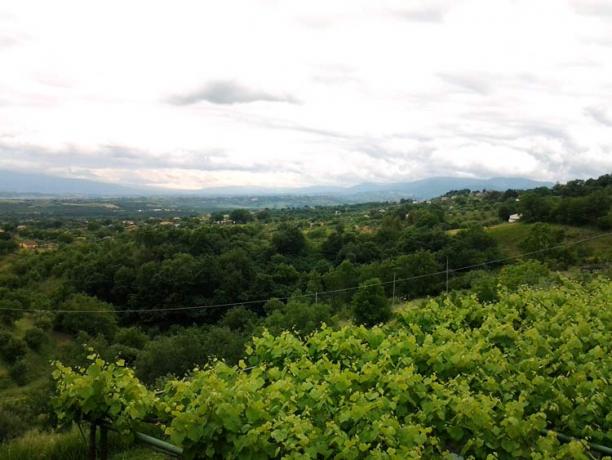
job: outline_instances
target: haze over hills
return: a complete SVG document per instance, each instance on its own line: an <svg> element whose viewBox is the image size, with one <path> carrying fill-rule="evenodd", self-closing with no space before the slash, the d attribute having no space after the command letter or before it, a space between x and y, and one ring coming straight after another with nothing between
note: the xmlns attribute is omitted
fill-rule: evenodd
<svg viewBox="0 0 612 460"><path fill-rule="evenodd" d="M52 176L41 174L6 171L0 171L0 193L6 196L65 196L100 197L182 195L203 196L207 197L285 195L331 196L346 202L393 200L402 198L427 199L442 195L451 190L465 189L478 190L484 189L491 190L524 189L553 186L552 182L537 181L519 177L473 178L451 177L434 177L408 182L380 183L364 183L348 187L332 186L314 186L293 188L283 187L276 188L268 187L234 186L205 188L198 190L170 190L143 186L133 187L89 180Z"/></svg>
<svg viewBox="0 0 612 460"><path fill-rule="evenodd" d="M60 196L74 195L79 196L122 196L139 195L147 192L147 189L140 189L114 184L83 179L69 178L32 173L25 173L12 171L0 170L0 193L5 194L26 195Z"/></svg>

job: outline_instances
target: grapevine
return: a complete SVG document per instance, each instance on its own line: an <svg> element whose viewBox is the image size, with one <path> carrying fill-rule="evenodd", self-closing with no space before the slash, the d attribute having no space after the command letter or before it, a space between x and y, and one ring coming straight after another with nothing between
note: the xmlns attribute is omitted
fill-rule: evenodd
<svg viewBox="0 0 612 460"><path fill-rule="evenodd" d="M95 356L89 369L71 370L57 363L58 409L63 420L98 417L125 428L155 412L168 439L184 449L185 458L415 458L450 458L453 452L470 458L590 458L582 440L560 445L553 433L542 434L547 429L610 446L612 438L612 392L610 382L612 367L612 308L612 282L600 279L584 285L564 279L555 287L502 293L500 302L480 304L474 296L434 299L422 306L403 310L393 322L381 327L346 326L337 330L325 327L302 340L288 331L276 337L266 332L252 341L244 361L234 368L220 361L194 371L186 378L169 380L158 396L143 386L126 367L105 363Z"/></svg>

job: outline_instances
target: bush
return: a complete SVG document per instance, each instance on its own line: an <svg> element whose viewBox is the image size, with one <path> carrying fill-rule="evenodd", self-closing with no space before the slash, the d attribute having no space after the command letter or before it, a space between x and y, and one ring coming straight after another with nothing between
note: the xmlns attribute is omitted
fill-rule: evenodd
<svg viewBox="0 0 612 460"><path fill-rule="evenodd" d="M322 323L330 324L331 320L331 307L327 304L322 303L312 304L305 302L295 300L291 300L280 309L274 311L265 319L264 326L274 334L279 334L283 331L290 330L295 332L300 335L305 336L319 328Z"/></svg>
<svg viewBox="0 0 612 460"><path fill-rule="evenodd" d="M0 407L0 442L4 442L10 439L17 437L27 429L27 423L22 418L18 417L10 410L4 407ZM20 457L12 457L16 459ZM2 458L1 454L0 458Z"/></svg>
<svg viewBox="0 0 612 460"><path fill-rule="evenodd" d="M15 338L15 337L8 333L3 331L4 332L0 332L0 355L5 361L9 363L13 363L25 355L27 350L25 342L23 340Z"/></svg>
<svg viewBox="0 0 612 460"><path fill-rule="evenodd" d="M53 327L54 315L48 312L36 312L33 317L33 323L36 327L45 331L49 331Z"/></svg>
<svg viewBox="0 0 612 460"><path fill-rule="evenodd" d="M373 278L361 284L353 299L353 304L355 320L358 324L363 324L367 326L372 326L378 323L387 321L391 316L391 308L388 300L385 296L384 290L381 281L377 278Z"/></svg>
<svg viewBox="0 0 612 460"><path fill-rule="evenodd" d="M149 339L148 335L139 328L137 327L130 327L128 328L122 328L117 331L114 338L114 342L120 344L133 348L140 349L144 348Z"/></svg>
<svg viewBox="0 0 612 460"><path fill-rule="evenodd" d="M499 298L497 287L497 279L496 277L485 272L480 272L481 275L472 280L472 284L471 288L481 303L488 303L497 302Z"/></svg>
<svg viewBox="0 0 612 460"><path fill-rule="evenodd" d="M180 376L191 370L196 366L205 364L211 359L216 357L235 364L243 355L246 337L241 334L226 327L212 326L199 328L194 327L182 329L171 335L160 336L148 342L143 350L139 353L134 366L139 377L148 382L152 382L159 377L170 374Z"/></svg>
<svg viewBox="0 0 612 460"><path fill-rule="evenodd" d="M28 383L29 379L28 365L24 359L18 359L9 369L9 373L14 382L19 386L23 386Z"/></svg>
<svg viewBox="0 0 612 460"><path fill-rule="evenodd" d="M32 327L34 328L29 329L25 332L24 339L27 344L31 349L35 351L39 351L43 344L47 342L48 338L45 332L41 329L37 327Z"/></svg>
<svg viewBox="0 0 612 460"><path fill-rule="evenodd" d="M83 331L93 336L99 334L109 338L113 336L117 328L117 319L112 305L97 299L97 298L81 294L75 294L68 298L61 306L62 310L71 310L75 313L62 313L57 315L55 319L55 327L59 330L70 333L76 333Z"/></svg>
<svg viewBox="0 0 612 460"><path fill-rule="evenodd" d="M521 286L531 286L539 284L543 280L550 278L550 272L546 265L536 260L529 260L520 263L504 267L500 272L499 279L499 283L512 290L516 290Z"/></svg>

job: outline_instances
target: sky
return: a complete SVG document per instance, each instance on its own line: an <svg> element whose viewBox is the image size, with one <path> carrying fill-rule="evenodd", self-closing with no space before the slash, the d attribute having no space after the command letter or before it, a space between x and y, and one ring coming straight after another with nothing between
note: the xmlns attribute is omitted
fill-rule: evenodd
<svg viewBox="0 0 612 460"><path fill-rule="evenodd" d="M519 176L560 182L612 172L612 0L376 0L247 0L203 1L107 0L103 2L4 0L0 4L0 169L43 173L124 184L186 189L232 185L269 186L350 185L365 182L396 182L446 175L474 177Z"/></svg>

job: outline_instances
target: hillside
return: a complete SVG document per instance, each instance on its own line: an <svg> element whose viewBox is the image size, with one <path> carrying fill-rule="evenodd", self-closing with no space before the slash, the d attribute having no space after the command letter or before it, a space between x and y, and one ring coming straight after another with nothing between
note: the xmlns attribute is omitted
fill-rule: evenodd
<svg viewBox="0 0 612 460"><path fill-rule="evenodd" d="M516 294L504 293L498 302L480 305L473 297L432 300L420 308L401 311L397 320L384 327L370 328L347 326L335 331L327 327L303 340L288 332L275 337L265 332L247 350L247 357L235 368L218 362L203 370L196 370L185 380L167 381L162 392L154 393L146 389L122 363L108 365L93 355L88 370L73 370L58 364L55 376L59 383L61 416L68 421L79 415L93 421L102 418L119 427L133 429L150 414L160 414L162 423L157 432L183 449L185 458L235 457L248 458L298 457L303 458L452 458L452 453L483 458L493 454L498 458L583 458L592 447L587 443L560 444L554 432L602 443L609 442L611 396L608 385L612 336L610 331L612 282L601 280L582 285L563 280L557 285L544 289L522 289Z"/></svg>
<svg viewBox="0 0 612 460"><path fill-rule="evenodd" d="M349 333L343 344L350 345L356 331L371 331L379 323L390 339L400 334L420 334L412 323L400 327L396 318L426 310L429 317L417 321L448 328L447 342L467 336L493 304L513 308L525 304L522 293L527 285L553 292L574 286L583 302L590 295L599 303L597 290L586 286L599 276L605 287L610 275L612 225L610 176L530 191L481 191L457 190L428 201L377 202L348 205L290 207L258 210L228 207L206 214L197 211L195 197L182 209L161 198L28 200L18 201L25 214L0 213L0 458L12 458L9 452L22 452L21 458L32 458L32 449L42 452L38 458L80 458L80 434L67 418L64 429L59 425L57 408L49 361L61 361L68 369L88 368L93 354L105 362L122 361L134 391L141 393L143 405L167 382L190 376L194 366L207 370L221 359L231 369L243 361L259 336L274 343L288 330L301 342L321 330ZM462 451L432 420L421 420L425 444L415 444L401 455L433 456ZM131 408L122 428L143 430L184 444L162 427L127 423L134 414ZM448 314L459 308L471 320L460 327L447 322L451 317L435 317L434 304L442 305ZM113 436L113 455L138 455L126 441ZM503 331L512 325L523 336L528 332L497 317L486 323L487 328L499 320ZM532 431L518 442L522 453L534 439ZM441 373L420 370L418 379L428 380ZM333 404L350 412L359 410L332 398ZM523 215L518 223L506 223L511 212ZM300 420L315 430L323 430L316 420ZM339 443L351 428L339 423ZM511 347L502 352L511 364L515 350ZM404 441L391 435L388 441L405 447ZM326 367L318 361L304 368ZM482 446L470 445L465 452L473 452ZM568 425L569 433L585 435ZM583 308L568 298L571 308ZM290 449L283 440L276 448ZM488 441L497 447L502 438ZM452 430L459 441L461 431Z"/></svg>

